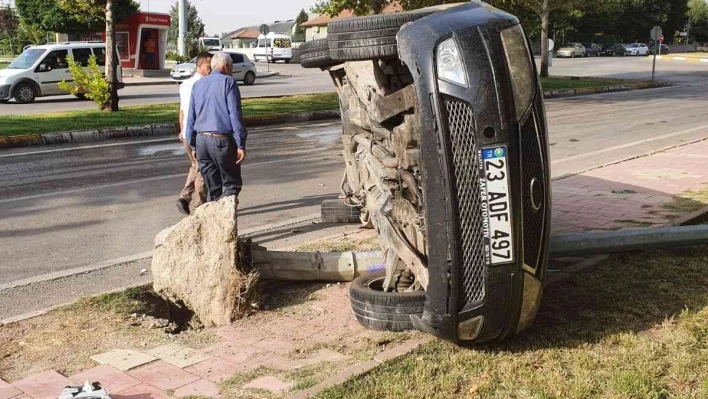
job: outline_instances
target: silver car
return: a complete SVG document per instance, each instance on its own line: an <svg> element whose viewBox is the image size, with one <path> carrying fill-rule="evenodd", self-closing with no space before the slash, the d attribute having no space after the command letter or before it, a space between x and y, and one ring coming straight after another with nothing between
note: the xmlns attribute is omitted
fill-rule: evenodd
<svg viewBox="0 0 708 399"><path fill-rule="evenodd" d="M569 43L558 50L556 55L560 58L566 57L571 58L580 57L584 57L586 53L586 48L580 43Z"/></svg>
<svg viewBox="0 0 708 399"><path fill-rule="evenodd" d="M227 52L230 56L233 62L233 78L238 81L243 81L245 85L251 85L255 82L257 74L256 67L245 54L234 52ZM196 57L189 62L176 65L170 73L171 79L176 82L180 82L188 79L193 76L196 71Z"/></svg>

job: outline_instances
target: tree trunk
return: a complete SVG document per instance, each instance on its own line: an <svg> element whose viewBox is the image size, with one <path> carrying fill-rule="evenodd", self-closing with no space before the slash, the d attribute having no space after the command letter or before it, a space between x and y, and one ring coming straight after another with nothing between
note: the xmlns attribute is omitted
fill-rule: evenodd
<svg viewBox="0 0 708 399"><path fill-rule="evenodd" d="M106 15L106 76L108 81L110 93L109 107L111 111L119 111L118 103L119 101L118 94L117 62L120 62L116 54L116 49L115 26L113 18L113 0L107 0L105 15Z"/></svg>
<svg viewBox="0 0 708 399"><path fill-rule="evenodd" d="M541 66L540 77L548 77L549 75L548 57L549 51L548 34L549 20L549 16L550 12L546 6L547 1L544 1L544 7L541 11L540 15L542 23L541 40Z"/></svg>

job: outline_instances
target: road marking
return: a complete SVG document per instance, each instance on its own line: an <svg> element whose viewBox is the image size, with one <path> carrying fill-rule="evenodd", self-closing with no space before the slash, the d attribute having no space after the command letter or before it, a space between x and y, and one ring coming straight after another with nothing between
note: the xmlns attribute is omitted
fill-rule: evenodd
<svg viewBox="0 0 708 399"><path fill-rule="evenodd" d="M551 164L556 164L591 157L600 154L609 152L646 143L692 133L699 131L708 129L708 125L701 126L681 131L667 134L633 142L621 145L611 147L595 151L559 159L557 160L551 161Z"/></svg>

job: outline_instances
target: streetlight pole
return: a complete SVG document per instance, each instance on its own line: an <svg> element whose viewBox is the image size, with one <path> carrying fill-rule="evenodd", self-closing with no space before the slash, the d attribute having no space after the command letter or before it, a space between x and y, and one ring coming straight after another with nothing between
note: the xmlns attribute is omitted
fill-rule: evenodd
<svg viewBox="0 0 708 399"><path fill-rule="evenodd" d="M179 0L178 10L179 14L179 20L178 27L179 25L178 42L178 49L179 55L183 57L187 55L185 44L186 40L187 24L187 11L186 0Z"/></svg>

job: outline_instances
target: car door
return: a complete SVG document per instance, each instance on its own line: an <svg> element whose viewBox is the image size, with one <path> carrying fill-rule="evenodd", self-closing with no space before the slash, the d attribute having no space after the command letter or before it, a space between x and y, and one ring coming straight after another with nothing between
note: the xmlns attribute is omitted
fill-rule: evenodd
<svg viewBox="0 0 708 399"><path fill-rule="evenodd" d="M575 52L576 56L583 56L584 54L584 47L580 44L575 44Z"/></svg>
<svg viewBox="0 0 708 399"><path fill-rule="evenodd" d="M232 75L234 79L239 81L243 80L246 72L246 67L245 63L244 56L240 54L235 54L231 53L230 56L233 62L233 73Z"/></svg>
<svg viewBox="0 0 708 399"><path fill-rule="evenodd" d="M641 55L647 55L648 53L648 46L644 45L646 44L641 44L639 47L638 54Z"/></svg>
<svg viewBox="0 0 708 399"><path fill-rule="evenodd" d="M54 50L47 54L37 67L36 71L42 95L55 95L65 93L59 89L59 83L63 80L70 82L72 78L69 72L67 58L69 54L67 50Z"/></svg>

